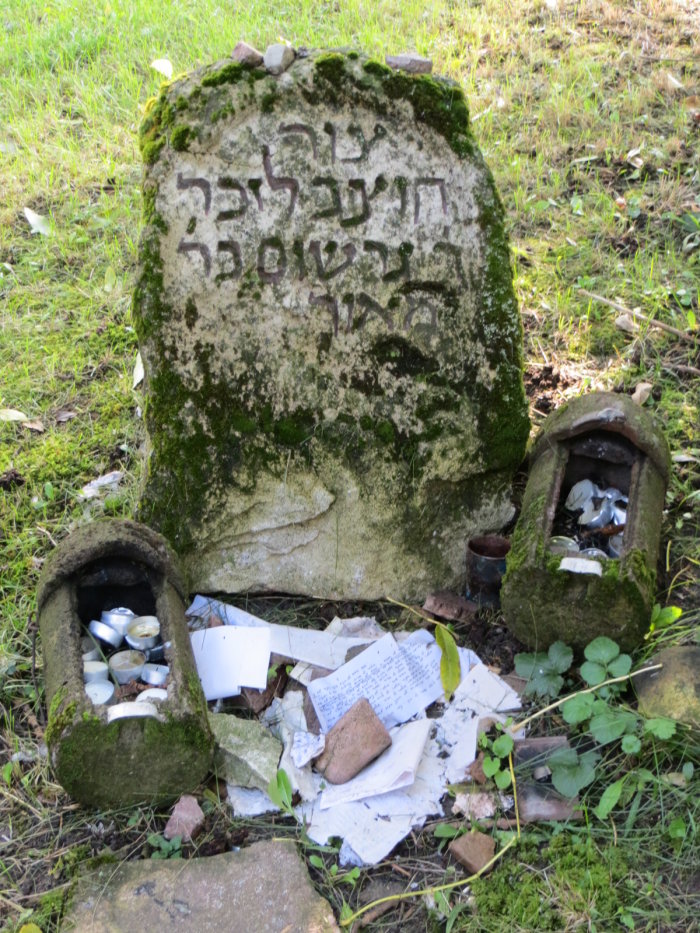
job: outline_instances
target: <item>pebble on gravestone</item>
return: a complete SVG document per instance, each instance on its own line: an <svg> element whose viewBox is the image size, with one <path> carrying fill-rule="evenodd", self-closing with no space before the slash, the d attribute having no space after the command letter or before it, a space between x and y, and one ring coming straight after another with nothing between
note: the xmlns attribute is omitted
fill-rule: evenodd
<svg viewBox="0 0 700 933"><path fill-rule="evenodd" d="M268 47L264 55L264 64L267 71L274 75L279 75L287 69L293 62L295 55L294 50L288 46L281 44L274 44Z"/></svg>
<svg viewBox="0 0 700 933"><path fill-rule="evenodd" d="M331 598L422 600L431 589L464 587L464 543L471 535L497 528L511 517L510 480L523 455L529 427L521 371L521 324L514 296L502 208L492 180L469 129L467 105L459 85L430 76L410 75L354 53L315 52L296 58L280 76L228 59L171 83L147 112L141 131L145 224L133 312L143 359L149 458L139 517L165 533L183 559L192 589L208 592L281 591ZM268 68L293 53L282 46Z"/></svg>
<svg viewBox="0 0 700 933"><path fill-rule="evenodd" d="M432 72L433 63L431 59L421 57L413 53L405 53L403 54L386 56L386 64L393 69L400 70L413 74L428 74Z"/></svg>
<svg viewBox="0 0 700 933"><path fill-rule="evenodd" d="M257 67L263 64L264 58L262 54L256 49L244 41L239 41L236 45L231 55L233 60L242 64Z"/></svg>

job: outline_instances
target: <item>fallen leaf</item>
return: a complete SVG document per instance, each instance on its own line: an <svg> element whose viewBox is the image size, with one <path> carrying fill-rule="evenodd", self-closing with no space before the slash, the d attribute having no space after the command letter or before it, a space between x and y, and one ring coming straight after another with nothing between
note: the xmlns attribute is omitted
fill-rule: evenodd
<svg viewBox="0 0 700 933"><path fill-rule="evenodd" d="M70 410L62 410L56 413L55 419L56 423L65 423L74 418L77 417L77 412Z"/></svg>
<svg viewBox="0 0 700 933"><path fill-rule="evenodd" d="M32 209L26 207L22 210L31 228L31 232L40 234L46 236L52 235L52 230L50 222L47 218L33 211Z"/></svg>
<svg viewBox="0 0 700 933"><path fill-rule="evenodd" d="M37 433L42 433L46 430L43 424L40 420L27 420L23 422L23 427L28 429Z"/></svg>
<svg viewBox="0 0 700 933"><path fill-rule="evenodd" d="M115 271L110 265L106 270L105 275L104 290L108 293L112 292L116 284L117 279Z"/></svg>
<svg viewBox="0 0 700 933"><path fill-rule="evenodd" d="M0 421L24 422L28 420L28 416L19 410L11 409L0 409Z"/></svg>
<svg viewBox="0 0 700 933"><path fill-rule="evenodd" d="M136 388L144 379L144 370L142 358L140 352L137 353L134 366L132 388Z"/></svg>
<svg viewBox="0 0 700 933"><path fill-rule="evenodd" d="M167 58L152 60L150 67L166 77L169 81L172 78L173 70L172 64Z"/></svg>
<svg viewBox="0 0 700 933"><path fill-rule="evenodd" d="M641 382L636 385L634 392L631 397L634 402L641 406L646 402L652 392L653 386L651 383L645 382Z"/></svg>
<svg viewBox="0 0 700 933"><path fill-rule="evenodd" d="M19 486L25 484L26 480L15 468L11 468L0 475L0 489L9 489L15 486Z"/></svg>

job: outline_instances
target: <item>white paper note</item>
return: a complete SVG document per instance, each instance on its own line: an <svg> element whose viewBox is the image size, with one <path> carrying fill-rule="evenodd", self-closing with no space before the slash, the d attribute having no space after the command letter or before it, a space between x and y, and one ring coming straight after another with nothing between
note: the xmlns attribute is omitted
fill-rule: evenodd
<svg viewBox="0 0 700 933"><path fill-rule="evenodd" d="M326 809L339 804L351 802L401 789L414 783L418 767L432 723L430 719L421 719L407 724L392 732L392 745L354 778L344 784L334 785L327 784L321 796L320 809Z"/></svg>
<svg viewBox="0 0 700 933"><path fill-rule="evenodd" d="M440 678L439 652L430 634L419 630L399 645L390 633L368 647L359 655L325 678L320 678L309 683L308 689L323 731L327 732L358 699L367 698L377 715L387 728L407 721L444 694Z"/></svg>
<svg viewBox="0 0 700 933"><path fill-rule="evenodd" d="M370 643L375 639L370 638L344 637L325 632L270 623L238 608L201 595L196 595L186 614L192 617L206 617L213 612L227 625L266 628L270 633L270 651L279 655L308 663L330 670L334 670L345 662L346 653L352 648Z"/></svg>
<svg viewBox="0 0 700 933"><path fill-rule="evenodd" d="M270 651L270 633L263 628L218 626L191 633L193 654L206 700L213 700L236 695L242 686L260 689L266 688Z"/></svg>

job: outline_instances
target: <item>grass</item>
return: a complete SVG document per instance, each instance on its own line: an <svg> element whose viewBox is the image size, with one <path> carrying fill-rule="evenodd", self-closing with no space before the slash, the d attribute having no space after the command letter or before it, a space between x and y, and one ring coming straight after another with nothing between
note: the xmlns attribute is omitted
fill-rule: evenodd
<svg viewBox="0 0 700 933"><path fill-rule="evenodd" d="M697 631L700 495L698 346L647 324L634 337L615 327L616 310L581 293L580 287L691 334L698 334L698 130L698 19L690 3L661 0L624 4L602 0L435 2L249 3L54 0L5 0L0 21L0 407L22 410L35 426L0 422L0 702L0 765L20 756L0 778L0 913L11 929L30 917L46 931L56 929L62 896L77 867L97 853L112 852L119 860L144 854L148 833L162 831L163 813L91 814L76 810L51 778L43 753L40 654L33 660L35 584L42 560L72 527L96 514L133 515L142 465L141 397L131 386L136 343L130 320L130 296L135 276L140 209L140 165L135 133L145 101L157 91L161 77L148 67L153 58L169 57L177 73L227 55L240 37L262 48L281 37L298 46L353 46L378 56L411 48L434 59L436 70L459 80L466 88L475 136L493 171L508 214L517 292L525 326L526 374L534 423L568 396L590 388L630 388L644 380L654 385L648 406L660 417L677 460L669 492L660 601L681 604L687 612L665 642L692 641ZM614 929L628 913L638 928L689 929L696 920L690 906L697 806L690 791L667 782L683 752L654 747L645 753L655 780L647 782L628 830L634 795L610 824L591 823L568 838L571 859L604 865L621 855L635 883L635 896L602 921L571 885L538 839L475 890L477 912L461 911L453 928L486 929L488 912L506 927L527 928L508 905L496 909L486 897L502 876L555 906L557 929ZM402 863L413 881L438 883L445 866L410 844ZM78 497L84 483L114 468L125 473L119 489L94 505ZM214 794L200 855L223 833L237 833ZM52 236L33 235L22 211L26 207L50 219ZM678 813L692 829L680 840L668 834ZM387 877L410 883L386 865L358 881ZM610 779L631 763L612 759L604 768ZM337 905L341 883L323 887ZM397 914L375 921L391 929ZM399 921L409 930L412 906ZM307 604L293 618L314 612Z"/></svg>

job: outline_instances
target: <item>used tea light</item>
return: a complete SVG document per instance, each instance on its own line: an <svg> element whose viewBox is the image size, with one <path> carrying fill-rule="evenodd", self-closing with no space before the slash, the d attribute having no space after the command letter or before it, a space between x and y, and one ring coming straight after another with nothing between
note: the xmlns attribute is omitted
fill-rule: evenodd
<svg viewBox="0 0 700 933"><path fill-rule="evenodd" d="M137 679L141 674L146 660L144 652L136 650L126 650L117 653L112 656L109 661L109 668L115 680L121 685L125 684L132 680Z"/></svg>
<svg viewBox="0 0 700 933"><path fill-rule="evenodd" d="M129 624L126 631L126 641L132 648L142 651L154 648L158 641L160 634L160 624L155 616L141 616L133 619Z"/></svg>
<svg viewBox="0 0 700 933"><path fill-rule="evenodd" d="M114 696L115 690L115 685L108 680L98 680L86 684L85 691L91 702L95 705L101 704L105 705L111 702Z"/></svg>
<svg viewBox="0 0 700 933"><path fill-rule="evenodd" d="M158 712L156 706L150 702L125 702L110 707L107 711L107 722L109 723L121 718L148 717L158 718Z"/></svg>
<svg viewBox="0 0 700 933"><path fill-rule="evenodd" d="M83 663L84 679L84 683L90 683L98 681L106 681L108 677L108 665L102 661L96 660L88 660Z"/></svg>
<svg viewBox="0 0 700 933"><path fill-rule="evenodd" d="M91 636L84 636L81 640L81 649L82 659L85 663L87 661L99 660L100 656L100 651L99 647L95 641Z"/></svg>
<svg viewBox="0 0 700 933"><path fill-rule="evenodd" d="M169 675L169 666L160 664L146 663L143 668L140 675L143 682L148 683L159 688L164 685Z"/></svg>
<svg viewBox="0 0 700 933"><path fill-rule="evenodd" d="M140 693L135 702L143 703L144 702L161 702L167 700L167 690L159 687L151 687Z"/></svg>
<svg viewBox="0 0 700 933"><path fill-rule="evenodd" d="M133 611L125 607L118 607L110 610L103 610L101 614L101 621L111 627L123 637L126 633L128 626L135 616Z"/></svg>
<svg viewBox="0 0 700 933"><path fill-rule="evenodd" d="M94 620L90 622L88 627L91 634L101 641L113 647L119 647L123 640L123 636L112 627L102 621Z"/></svg>

